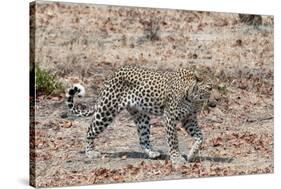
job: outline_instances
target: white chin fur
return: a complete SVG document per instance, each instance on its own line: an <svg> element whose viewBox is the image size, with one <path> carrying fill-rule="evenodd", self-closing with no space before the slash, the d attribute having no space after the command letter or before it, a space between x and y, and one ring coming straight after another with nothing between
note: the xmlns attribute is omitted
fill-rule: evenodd
<svg viewBox="0 0 281 189"><path fill-rule="evenodd" d="M81 84L77 83L72 86L75 87L76 87L81 90L80 91L78 94L78 96L82 97L83 96L84 96L86 91L85 90L85 89Z"/></svg>

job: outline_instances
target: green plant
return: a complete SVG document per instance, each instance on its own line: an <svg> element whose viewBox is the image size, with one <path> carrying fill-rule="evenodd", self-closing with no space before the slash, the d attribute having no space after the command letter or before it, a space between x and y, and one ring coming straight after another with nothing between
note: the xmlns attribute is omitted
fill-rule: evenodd
<svg viewBox="0 0 281 189"><path fill-rule="evenodd" d="M227 89L226 84L222 83L220 83L217 87L218 90L221 94L226 95L227 93Z"/></svg>
<svg viewBox="0 0 281 189"><path fill-rule="evenodd" d="M63 91L63 87L61 83L58 81L57 80L55 76L51 74L47 71L42 69L37 65L35 68L35 84L37 96L39 94L47 94L45 95L56 94L61 93Z"/></svg>

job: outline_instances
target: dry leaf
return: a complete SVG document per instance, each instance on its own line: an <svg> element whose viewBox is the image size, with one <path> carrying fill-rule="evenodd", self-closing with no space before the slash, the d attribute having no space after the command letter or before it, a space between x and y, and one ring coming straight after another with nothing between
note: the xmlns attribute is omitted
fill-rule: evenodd
<svg viewBox="0 0 281 189"><path fill-rule="evenodd" d="M66 120L62 121L64 122L59 123L60 127L65 128L70 128L72 125L72 121Z"/></svg>

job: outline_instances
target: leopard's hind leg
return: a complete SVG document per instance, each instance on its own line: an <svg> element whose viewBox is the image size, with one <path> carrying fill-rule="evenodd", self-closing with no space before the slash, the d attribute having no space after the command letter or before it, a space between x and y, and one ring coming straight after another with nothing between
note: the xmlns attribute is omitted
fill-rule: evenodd
<svg viewBox="0 0 281 189"><path fill-rule="evenodd" d="M88 127L86 139L86 147L85 151L86 155L90 158L95 158L100 157L101 154L95 148L94 143L94 139L101 133L110 125L113 120L115 116L115 114L114 112L107 109L104 109L103 111L103 107L99 108L98 108L94 114L93 117L92 121L89 127Z"/></svg>
<svg viewBox="0 0 281 189"><path fill-rule="evenodd" d="M94 115L91 123L89 127L88 127L86 139L86 147L85 152L88 157L93 158L99 157L102 154L95 149L94 140L97 136L105 130L112 122L117 114L124 109L121 103L117 100L114 100L118 98L115 94L105 91L101 98L98 101Z"/></svg>
<svg viewBox="0 0 281 189"><path fill-rule="evenodd" d="M127 108L128 112L132 115L134 119L134 123L136 124L139 138L140 145L141 147L148 156L153 159L158 157L161 155L160 152L153 150L150 143L150 125L149 120L150 122L150 117L147 115L142 113L137 110L131 108Z"/></svg>

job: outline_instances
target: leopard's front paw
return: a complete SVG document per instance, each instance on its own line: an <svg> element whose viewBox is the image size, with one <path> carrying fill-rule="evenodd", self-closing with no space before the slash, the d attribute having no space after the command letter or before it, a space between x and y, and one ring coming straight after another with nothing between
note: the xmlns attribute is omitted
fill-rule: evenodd
<svg viewBox="0 0 281 189"><path fill-rule="evenodd" d="M186 162L185 158L183 156L179 155L175 156L171 156L171 158L172 164L179 165L185 164Z"/></svg>
<svg viewBox="0 0 281 189"><path fill-rule="evenodd" d="M190 162L191 162L195 161L198 156L198 152L194 153L190 153L187 157L187 161Z"/></svg>
<svg viewBox="0 0 281 189"><path fill-rule="evenodd" d="M101 157L101 153L97 151L93 150L87 150L87 148L85 152L87 157L92 159L93 158L97 158Z"/></svg>
<svg viewBox="0 0 281 189"><path fill-rule="evenodd" d="M161 153L157 151L153 151L151 150L147 152L147 153L149 157L149 158L154 159L160 156L161 154Z"/></svg>
<svg viewBox="0 0 281 189"><path fill-rule="evenodd" d="M194 161L195 159L194 155L193 157L189 157L187 158L187 162L189 162L189 163Z"/></svg>

